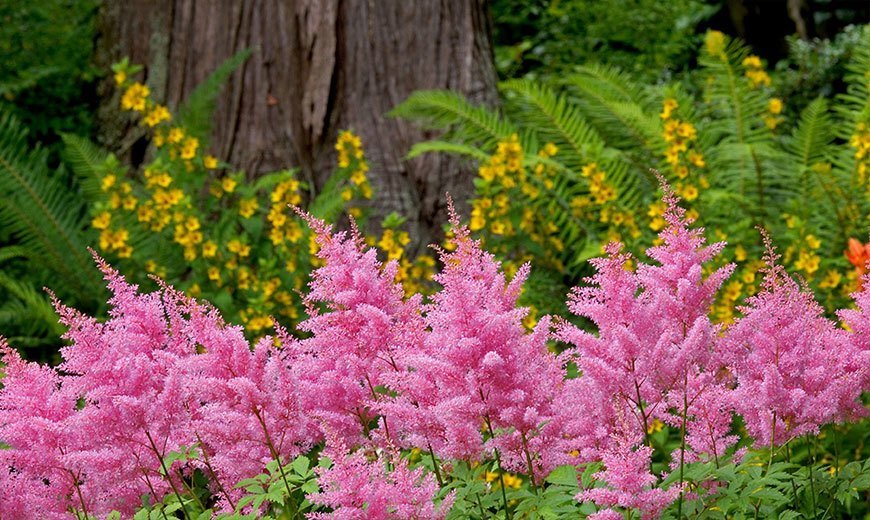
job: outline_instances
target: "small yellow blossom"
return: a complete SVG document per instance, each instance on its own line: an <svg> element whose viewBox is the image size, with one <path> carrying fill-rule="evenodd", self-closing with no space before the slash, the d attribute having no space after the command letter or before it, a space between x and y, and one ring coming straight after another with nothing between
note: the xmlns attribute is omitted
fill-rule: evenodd
<svg viewBox="0 0 870 520"><path fill-rule="evenodd" d="M179 128L171 128L168 133L166 139L170 144L177 144L181 142L184 138L184 132Z"/></svg>
<svg viewBox="0 0 870 520"><path fill-rule="evenodd" d="M113 174L109 174L101 179L101 187L102 191L109 191L111 187L115 184L116 180L116 176Z"/></svg>
<svg viewBox="0 0 870 520"><path fill-rule="evenodd" d="M769 112L776 115L781 113L783 109L783 103L781 99L775 97L769 100L768 107Z"/></svg>
<svg viewBox="0 0 870 520"><path fill-rule="evenodd" d="M819 284L819 288L825 289L828 288L836 288L841 283L842 279L842 275L838 272L834 270L828 270L822 280Z"/></svg>
<svg viewBox="0 0 870 520"><path fill-rule="evenodd" d="M258 202L256 198L249 198L243 199L240 203L240 207L239 214L244 218L250 218L255 213L258 208Z"/></svg>
<svg viewBox="0 0 870 520"><path fill-rule="evenodd" d="M199 146L199 142L197 138L193 137L187 137L184 141L180 155L181 159L188 160L195 158L196 153Z"/></svg>
<svg viewBox="0 0 870 520"><path fill-rule="evenodd" d="M705 46L707 51L710 55L715 57L724 58L725 56L724 49L725 51L726 39L724 33L717 31L708 31L705 36Z"/></svg>
<svg viewBox="0 0 870 520"><path fill-rule="evenodd" d="M232 193L235 189L237 185L237 181L236 181L230 177L224 177L221 182L221 187L225 193Z"/></svg>
<svg viewBox="0 0 870 520"><path fill-rule="evenodd" d="M111 220L111 213L104 211L97 215L92 221L92 226L96 229L107 229L110 224Z"/></svg>
<svg viewBox="0 0 870 520"><path fill-rule="evenodd" d="M171 115L166 107L162 105L156 104L152 108L145 116L143 119L143 123L150 127L154 127L164 121L171 121Z"/></svg>
<svg viewBox="0 0 870 520"><path fill-rule="evenodd" d="M150 94L150 89L146 86L137 82L129 86L122 96L121 101L122 108L126 110L132 110L140 112L144 111L146 106L146 100Z"/></svg>
<svg viewBox="0 0 870 520"><path fill-rule="evenodd" d="M205 168L209 169L213 169L217 168L218 164L218 160L214 156L210 155L206 155L203 159L203 164Z"/></svg>

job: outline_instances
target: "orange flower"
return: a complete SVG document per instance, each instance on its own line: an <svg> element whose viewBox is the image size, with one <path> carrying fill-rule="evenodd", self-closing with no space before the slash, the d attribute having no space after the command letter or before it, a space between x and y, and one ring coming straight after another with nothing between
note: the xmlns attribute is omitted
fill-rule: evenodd
<svg viewBox="0 0 870 520"><path fill-rule="evenodd" d="M848 242L848 248L845 252L846 257L856 268L859 274L862 275L867 272L867 264L870 259L870 243L866 244L863 244L858 240L854 238L850 238Z"/></svg>

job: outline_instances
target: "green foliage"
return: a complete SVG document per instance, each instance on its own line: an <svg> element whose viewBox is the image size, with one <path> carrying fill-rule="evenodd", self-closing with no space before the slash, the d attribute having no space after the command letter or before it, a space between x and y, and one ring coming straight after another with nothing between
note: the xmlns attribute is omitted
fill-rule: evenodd
<svg viewBox="0 0 870 520"><path fill-rule="evenodd" d="M103 300L101 279L87 250L91 240L86 231L85 208L77 194L77 187L68 185L63 167L53 172L48 166L47 152L38 146L31 148L28 142L28 132L12 114L0 111L0 223L16 245L3 247L0 261L5 273L0 281L0 293L3 303L0 307L0 325L6 335L15 337L18 345L35 347L57 343L58 327L48 299L40 290L45 286L52 286L65 301L93 311L98 302Z"/></svg>
<svg viewBox="0 0 870 520"><path fill-rule="evenodd" d="M95 23L96 13L99 3L95 0L72 1L66 0L36 0L28 2L0 2L0 55L4 56L0 64L0 108L11 112L32 131L31 142L44 141L55 142L59 132L88 132L93 118L91 102L88 95L98 74L90 63L96 34Z"/></svg>
<svg viewBox="0 0 870 520"><path fill-rule="evenodd" d="M262 334L278 317L292 323L301 316L302 306L296 295L302 289L315 262L312 234L287 205L304 206L316 217L334 221L359 198L372 196L365 174L368 168L358 138L347 131L341 134L337 148L340 166L318 194L298 179L296 170L277 171L251 179L206 153L204 144L215 96L226 79L250 54L246 50L229 59L198 88L182 109L182 116L173 120L172 114L150 96L149 90L132 79L138 69L125 61L113 67L121 95L121 105L141 119L153 146L141 171L132 170L113 156L80 137L64 134L64 157L74 171L87 201L92 227L98 234L98 251L139 284L150 284L150 274L171 281L176 287L213 302L230 322L243 323L251 334ZM356 218L365 218L358 206L352 210Z"/></svg>
<svg viewBox="0 0 870 520"><path fill-rule="evenodd" d="M720 8L700 0L681 0L669 2L658 2L654 0L607 0L591 2L579 0L497 0L491 5L495 23L496 63L502 77L525 76L555 78L572 71L578 63L597 61L622 68L645 80L653 80L684 68L689 62L692 50L698 41L695 28Z"/></svg>
<svg viewBox="0 0 870 520"><path fill-rule="evenodd" d="M776 90L779 97L783 98L791 111L798 112L818 97L830 98L844 90L845 86L843 81L846 71L846 67L864 35L862 25L850 25L845 28L832 39L820 39L804 40L794 35L787 39L788 57L776 63L777 79Z"/></svg>
<svg viewBox="0 0 870 520"><path fill-rule="evenodd" d="M482 165L471 216L472 229L483 229L487 246L511 260L532 260L537 269L555 269L543 278L571 285L584 275L585 259L598 254L603 243L621 238L635 253L650 244L663 224L652 166L664 175L715 240L726 239L741 246L728 252L741 266L728 291L733 297L754 292L754 272L762 250L755 225L769 229L784 253L784 262L822 293L830 309L841 303L854 286L855 275L842 253L850 236L863 238L870 223L865 142L870 115L870 96L866 79L870 71L870 28L864 27L860 42L854 46L845 78L846 92L832 101L817 99L796 114L774 93L778 78L769 76L762 62L742 43L715 32L708 33L698 59L702 90L692 93L679 84L647 86L631 74L603 65L577 65L576 72L547 83L528 80L507 80L500 85L504 101L499 111L473 106L453 93L419 92L397 107L392 114L447 129L441 140L416 144L411 154L442 152L462 155ZM559 231L550 237L530 226L517 211L495 212L500 195L552 219ZM514 133L522 151L522 167L504 172L502 150L511 140ZM525 294L526 301L551 300L548 288L544 294ZM551 143L558 152L541 158L546 143ZM564 255L558 241L573 244ZM732 316L724 314L717 318L727 322Z"/></svg>

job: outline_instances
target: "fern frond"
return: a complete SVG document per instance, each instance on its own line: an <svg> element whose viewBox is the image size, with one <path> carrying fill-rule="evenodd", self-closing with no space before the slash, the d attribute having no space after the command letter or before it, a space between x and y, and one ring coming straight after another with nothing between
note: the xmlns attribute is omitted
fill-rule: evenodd
<svg viewBox="0 0 870 520"><path fill-rule="evenodd" d="M90 201L94 201L100 199L102 195L100 184L100 175L104 170L108 154L85 137L72 134L65 133L60 135L65 146L62 155L65 162L76 176L84 196Z"/></svg>
<svg viewBox="0 0 870 520"><path fill-rule="evenodd" d="M60 325L53 306L46 294L27 282L12 277L0 270L0 291L5 297L0 309L0 333L18 346L32 346L56 343L64 331L64 327Z"/></svg>
<svg viewBox="0 0 870 520"><path fill-rule="evenodd" d="M578 107L571 104L563 96L559 96L542 84L527 80L509 80L500 84L501 89L514 95L507 100L512 119L524 127L533 129L543 141L552 141L560 150L559 157L561 162L571 169L578 171L585 164L599 160L605 145L598 133L585 121Z"/></svg>
<svg viewBox="0 0 870 520"><path fill-rule="evenodd" d="M211 134L211 122L217 98L231 74L245 62L252 53L251 49L243 49L225 61L216 69L188 95L186 101L178 108L178 120L188 133L196 137L205 144Z"/></svg>
<svg viewBox="0 0 870 520"><path fill-rule="evenodd" d="M84 298L96 295L96 289L103 285L87 251L87 241L83 232L86 227L84 218L85 210L80 197L63 181L63 171L50 172L46 160L46 153L38 147L30 151L26 140L28 131L9 113L0 113L0 204L0 221L19 241L18 245L26 250L28 259L61 277L69 293Z"/></svg>
<svg viewBox="0 0 870 520"><path fill-rule="evenodd" d="M468 144L476 144L485 149L493 148L496 142L507 138L518 131L514 124L504 118L497 112L482 106L476 106L467 101L462 95L454 92L433 90L434 91L416 91L411 96L388 113L391 117L399 117L412 120L427 128L448 130L443 139Z"/></svg>
<svg viewBox="0 0 870 520"><path fill-rule="evenodd" d="M852 57L846 67L847 71L845 78L847 85L846 92L837 96L837 102L835 108L839 116L850 124L843 125L841 137L845 139L849 138L855 126L858 122L870 119L870 82L868 78L870 74L870 25L863 27L861 41L853 51Z"/></svg>
<svg viewBox="0 0 870 520"><path fill-rule="evenodd" d="M828 111L828 102L823 98L818 98L809 104L801 114L800 121L791 135L784 143L785 149L802 173L813 165L824 160L829 152L828 147L833 141L835 137L833 130L832 120Z"/></svg>
<svg viewBox="0 0 870 520"><path fill-rule="evenodd" d="M651 98L642 87L633 81L631 77L615 68L600 66L586 66L578 68L578 72L567 79L566 84L582 113L609 145L622 149L640 148L647 149L659 136L659 122L651 103Z"/></svg>
<svg viewBox="0 0 870 520"><path fill-rule="evenodd" d="M438 140L433 140L415 143L406 156L407 159L412 159L417 157L426 153L445 153L473 158L479 161L485 161L489 156L489 154L477 147L464 144Z"/></svg>

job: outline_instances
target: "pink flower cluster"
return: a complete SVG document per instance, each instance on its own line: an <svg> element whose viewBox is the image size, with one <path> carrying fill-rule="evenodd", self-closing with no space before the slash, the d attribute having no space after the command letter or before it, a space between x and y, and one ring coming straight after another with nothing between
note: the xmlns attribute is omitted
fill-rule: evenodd
<svg viewBox="0 0 870 520"><path fill-rule="evenodd" d="M454 496L452 492L436 506L432 500L439 490L433 474L424 474L422 468L410 469L407 461L391 451L386 453L383 460L374 457L370 460L361 449L349 454L341 439L330 438L326 453L334 461L328 469L319 468L319 482L324 490L308 496L312 503L332 507L332 513L315 513L309 516L314 520L363 520L374 519L407 520L442 520L453 505ZM391 472L386 471L385 462L394 467Z"/></svg>
<svg viewBox="0 0 870 520"><path fill-rule="evenodd" d="M731 395L737 412L744 418L748 432L759 445L780 445L795 437L808 433L817 433L821 425L858 418L867 412L855 395L867 388L870 375L870 345L867 334L870 293L866 287L856 297L860 310L841 311L840 316L854 329L851 334L823 315L823 310L809 290L804 290L775 263L777 258L768 240L767 266L762 292L748 299L741 319L729 329L724 350L737 384Z"/></svg>
<svg viewBox="0 0 870 520"><path fill-rule="evenodd" d="M437 504L434 478L408 466L395 448L420 448L439 469L439 459L497 459L505 469L524 474L534 488L557 466L603 462L596 478L604 484L578 494L603 506L596 518L617 518L619 508L637 509L646 518L655 517L684 491L679 484L663 489L651 468L650 433L659 422L681 431L686 442L671 455L673 468L698 459L719 460L736 441L731 425L732 413L740 413L757 445L780 444L829 422L848 420L865 414L858 398L870 381L870 283L856 296L857 308L839 313L849 331L826 319L811 295L784 274L771 251L763 291L746 302L742 318L726 329L709 321L710 306L733 266L711 267L724 244L706 245L702 229L693 229L672 192L666 187L667 226L645 264L610 244L606 257L591 262L598 272L569 296L569 310L595 324L596 333L545 316L531 332L522 325L527 310L516 305L530 266L508 279L497 262L452 215L455 251L441 251L440 291L425 303L420 295L404 298L393 261L383 265L355 231L334 233L325 223L306 216L316 235L323 266L314 272L306 300L310 317L299 326L303 340L279 328L276 336L249 345L240 328L225 324L215 310L167 287L145 295L100 261L112 294L110 319L102 323L56 303L70 344L61 351L63 363L56 369L25 362L5 343L0 349L6 367L0 399L0 477L0 518L25 518L36 509L46 518L69 518L73 510L101 516L115 509L129 516L146 494L156 501L171 493L183 493L193 470L207 475L220 510L234 510L242 492L233 484L262 472L269 460L288 461L322 442L335 464L318 475L322 491L309 499L334 510L313 518L442 518L451 507L451 495ZM197 456L168 462L168 454L193 448ZM549 350L557 339L569 344L561 355ZM580 377L568 378L570 362L580 370Z"/></svg>
<svg viewBox="0 0 870 520"><path fill-rule="evenodd" d="M23 362L11 348L2 348L6 374L0 394L0 439L11 447L0 451L0 476L4 481L0 515L5 518L27 518L19 512L36 509L46 518L67 518L71 509L101 516L115 509L127 515L140 505L142 494L159 500L168 493L184 491L184 477L196 468L205 472L213 482L215 495L223 508L232 508L241 491L232 488L240 479L259 473L268 461L275 458L290 459L310 447L305 418L300 409L285 354L272 348L267 339L251 348L240 328L225 325L213 308L199 304L166 286L156 293L140 294L115 271L101 263L112 295L110 319L105 324L56 303L62 322L69 327L70 345L62 349L63 363L56 369ZM203 455L197 460L164 464L169 453L196 445Z"/></svg>

